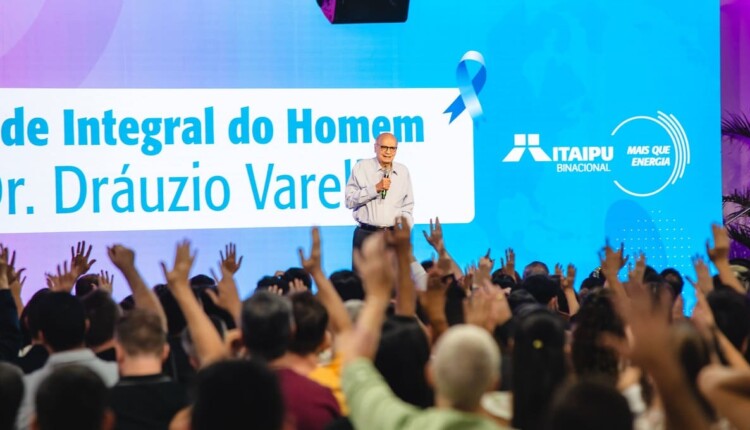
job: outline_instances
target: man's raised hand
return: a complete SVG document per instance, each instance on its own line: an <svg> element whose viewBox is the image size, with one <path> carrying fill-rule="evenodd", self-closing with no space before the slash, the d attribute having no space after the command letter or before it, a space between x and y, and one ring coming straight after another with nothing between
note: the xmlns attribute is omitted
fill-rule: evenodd
<svg viewBox="0 0 750 430"><path fill-rule="evenodd" d="M189 290L189 274L195 258L195 254L191 254L190 243L187 239L177 244L173 268L169 270L164 262L160 262L169 289L175 295Z"/></svg>
<svg viewBox="0 0 750 430"><path fill-rule="evenodd" d="M313 227L311 231L312 243L309 257L305 258L304 251L301 247L298 250L301 265L306 272L312 275L318 272L322 272L322 254L321 247L320 232L318 227Z"/></svg>
<svg viewBox="0 0 750 430"><path fill-rule="evenodd" d="M87 250L85 241L79 241L75 247L71 246L71 271L78 273L79 276L87 273L91 267L97 260L90 260L92 249L92 245L89 245Z"/></svg>
<svg viewBox="0 0 750 430"><path fill-rule="evenodd" d="M236 244L230 243L225 246L225 250L223 253L220 249L220 257L221 259L219 265L227 269L231 274L235 274L240 268L243 260L243 256L237 257Z"/></svg>

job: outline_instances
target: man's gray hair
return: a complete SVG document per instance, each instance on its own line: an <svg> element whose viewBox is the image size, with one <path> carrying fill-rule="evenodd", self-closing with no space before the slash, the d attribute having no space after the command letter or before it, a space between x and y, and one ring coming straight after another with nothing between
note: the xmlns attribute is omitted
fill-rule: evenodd
<svg viewBox="0 0 750 430"><path fill-rule="evenodd" d="M433 367L435 383L438 395L449 401L455 409L469 411L476 409L480 403L482 395L498 382L500 367L500 353L498 345L488 332L476 326L464 325L451 327L438 341L434 350Z"/></svg>

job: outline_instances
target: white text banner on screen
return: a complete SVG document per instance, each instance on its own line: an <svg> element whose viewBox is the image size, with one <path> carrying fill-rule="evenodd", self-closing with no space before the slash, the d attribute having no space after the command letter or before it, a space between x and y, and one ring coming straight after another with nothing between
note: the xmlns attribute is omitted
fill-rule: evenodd
<svg viewBox="0 0 750 430"><path fill-rule="evenodd" d="M424 89L0 89L0 233L154 230L354 225L352 214L344 205L344 189L352 167L360 159L374 157L374 140L380 132L392 132L400 139L396 160L410 169L415 197L415 223L424 223L437 214L445 223L466 223L474 219L473 123L466 113L450 123L444 110L459 94L455 88Z"/></svg>

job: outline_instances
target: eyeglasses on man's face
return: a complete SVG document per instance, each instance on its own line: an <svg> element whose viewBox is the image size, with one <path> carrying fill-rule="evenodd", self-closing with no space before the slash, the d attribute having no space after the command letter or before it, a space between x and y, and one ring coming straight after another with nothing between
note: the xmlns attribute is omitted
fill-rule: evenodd
<svg viewBox="0 0 750 430"><path fill-rule="evenodd" d="M397 148L397 146L386 146L378 145L379 148L381 152L396 152Z"/></svg>

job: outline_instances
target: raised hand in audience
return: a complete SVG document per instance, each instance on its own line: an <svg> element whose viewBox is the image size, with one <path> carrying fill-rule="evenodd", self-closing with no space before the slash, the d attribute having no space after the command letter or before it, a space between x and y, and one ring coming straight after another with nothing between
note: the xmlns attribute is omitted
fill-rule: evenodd
<svg viewBox="0 0 750 430"><path fill-rule="evenodd" d="M364 242L361 250L355 250L353 255L355 266L362 280L366 295L365 301L354 329L341 334L337 342L337 347L342 354L343 360L346 363L359 358L373 359L376 353L381 334L382 325L385 318L385 312L389 304L395 281L395 270L392 260L391 251L386 248L384 234L372 234Z"/></svg>
<svg viewBox="0 0 750 430"><path fill-rule="evenodd" d="M633 364L641 367L650 373L663 400L667 421L667 428L692 429L707 429L710 424L692 390L678 358L678 354L671 340L669 317L672 305L671 294L667 289L661 289L657 295L651 293L650 289L640 283L635 283L630 286L630 314L628 320L632 335L632 342L613 335L605 335L605 343L615 348L623 357L629 357Z"/></svg>
<svg viewBox="0 0 750 430"><path fill-rule="evenodd" d="M224 254L220 249L220 259L219 265L233 275L240 269L243 260L243 256L237 257L236 244L230 243L225 246Z"/></svg>
<svg viewBox="0 0 750 430"><path fill-rule="evenodd" d="M288 295L306 292L309 291L307 287L302 280L303 279L295 278L295 279L288 283L289 289Z"/></svg>
<svg viewBox="0 0 750 430"><path fill-rule="evenodd" d="M516 256L514 251L511 247L505 250L505 257L501 259L501 269L504 274L513 278L517 282L519 281L516 276L515 263Z"/></svg>
<svg viewBox="0 0 750 430"><path fill-rule="evenodd" d="M624 254L624 243L621 243L619 250L615 251L610 245L607 238L605 246L599 253L600 263L601 268L606 280L606 285L611 288L617 301L622 302L627 301L627 294L618 277L619 272L627 263L628 258Z"/></svg>
<svg viewBox="0 0 750 430"><path fill-rule="evenodd" d="M495 260L490 257L491 249L488 249L486 254L484 256L480 257L477 271L475 273L474 280L474 284L481 286L486 284L491 278L492 270L494 266Z"/></svg>
<svg viewBox="0 0 750 430"><path fill-rule="evenodd" d="M92 245L89 245L88 249L86 249L86 241L79 241L75 247L71 246L71 272L77 273L80 276L87 273L91 267L97 260L90 260L92 249Z"/></svg>
<svg viewBox="0 0 750 430"><path fill-rule="evenodd" d="M110 275L108 271L102 270L98 276L98 288L111 294L113 293L114 274Z"/></svg>
<svg viewBox="0 0 750 430"><path fill-rule="evenodd" d="M451 270L457 279L462 277L463 275L460 268L453 258L449 255L445 244L442 226L437 216L433 225L433 219L430 219L429 234L423 230L423 234L428 243L432 246L439 256L442 254L446 254L452 263Z"/></svg>
<svg viewBox="0 0 750 430"><path fill-rule="evenodd" d="M396 287L396 306L395 311L396 315L406 316L411 317L416 315L416 289L411 274L412 251L411 236L411 230L408 222L405 217L397 217L394 224L394 231L385 231L385 236L386 244L395 250L396 258L397 276Z"/></svg>
<svg viewBox="0 0 750 430"><path fill-rule="evenodd" d="M311 228L311 246L309 256L305 257L304 249L299 248L298 253L300 264L307 273L310 274L317 287L317 298L322 303L329 315L330 326L335 335L351 329L351 321L345 308L341 298L334 288L333 284L325 274L322 268L322 250L320 232L318 227Z"/></svg>
<svg viewBox="0 0 750 430"><path fill-rule="evenodd" d="M706 248L707 254L716 267L719 274L719 278L723 284L742 294L746 292L743 286L733 273L729 260L730 240L726 229L717 224L712 224L712 231L714 246L710 247L710 242L706 240Z"/></svg>
<svg viewBox="0 0 750 430"><path fill-rule="evenodd" d="M580 307L574 288L577 269L572 263L567 265L565 277L561 275L561 288L564 294L568 304L569 315L571 316L576 315ZM560 265L560 271L562 275L562 265Z"/></svg>
<svg viewBox="0 0 750 430"><path fill-rule="evenodd" d="M471 297L464 300L464 315L465 323L481 327L492 333L497 326L504 324L512 318L512 314L505 294L502 289L487 280L484 285L475 289Z"/></svg>
<svg viewBox="0 0 750 430"><path fill-rule="evenodd" d="M74 287L79 274L72 265L70 271L68 268L68 262L64 260L62 267L58 264L57 266L56 275L46 274L47 278L47 283L51 291L56 292L61 292L70 293Z"/></svg>
<svg viewBox="0 0 750 430"><path fill-rule="evenodd" d="M238 327L240 326L241 312L241 308L242 304L236 283L234 279L234 275L240 268L243 258L241 255L237 260L236 245L232 243L225 246L225 254L220 251L219 269L221 273L221 279L217 276L212 268L211 273L216 283L217 291L215 292L209 288L204 291L216 305L230 313Z"/></svg>
<svg viewBox="0 0 750 430"><path fill-rule="evenodd" d="M426 291L420 293L419 298L421 304L426 313L432 333L432 344L448 329L448 323L445 311L446 302L447 300L446 293L454 278L450 271L450 261L440 260L427 272L428 278Z"/></svg>
<svg viewBox="0 0 750 430"><path fill-rule="evenodd" d="M7 281L19 315L20 315L23 310L23 303L21 297L21 293L27 277L21 275L27 270L24 268L16 269L15 265L16 261L16 253L14 249L11 253L9 249L2 244L0 244L0 252L6 263Z"/></svg>
<svg viewBox="0 0 750 430"><path fill-rule="evenodd" d="M196 255L191 252L191 246L189 241L185 240L177 244L172 270L168 269L164 262L160 263L169 289L177 302L185 317L188 329L193 340L201 367L206 366L229 355L219 334L199 303L190 286L189 275Z"/></svg>
<svg viewBox="0 0 750 430"><path fill-rule="evenodd" d="M131 249L119 244L116 244L111 246L107 247L107 254L110 260L120 271L125 279L132 294L135 305L138 308L151 310L159 316L162 322L162 326L167 330L167 319L163 307L153 291L147 287L145 282L135 266L135 252Z"/></svg>
<svg viewBox="0 0 750 430"><path fill-rule="evenodd" d="M697 254L691 258L696 274L696 280L694 280L688 276L685 277L695 289L703 293L704 295L710 293L714 289L712 277L711 276L707 265L701 255Z"/></svg>

